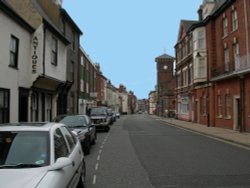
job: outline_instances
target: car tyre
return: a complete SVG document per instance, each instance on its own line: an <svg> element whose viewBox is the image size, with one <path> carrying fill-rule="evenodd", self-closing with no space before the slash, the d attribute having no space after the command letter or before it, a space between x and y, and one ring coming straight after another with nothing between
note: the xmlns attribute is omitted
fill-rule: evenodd
<svg viewBox="0 0 250 188"><path fill-rule="evenodd" d="M109 132L110 128L111 127L107 126L105 128L105 132Z"/></svg>
<svg viewBox="0 0 250 188"><path fill-rule="evenodd" d="M94 145L96 144L97 134L95 132L94 138L95 139L93 139L91 144Z"/></svg>
<svg viewBox="0 0 250 188"><path fill-rule="evenodd" d="M83 162L83 166L82 166L80 178L78 183L77 188L85 188L86 182L86 168L84 160Z"/></svg>
<svg viewBox="0 0 250 188"><path fill-rule="evenodd" d="M91 142L89 136L86 140L86 145L83 150L85 155L86 155L90 154Z"/></svg>

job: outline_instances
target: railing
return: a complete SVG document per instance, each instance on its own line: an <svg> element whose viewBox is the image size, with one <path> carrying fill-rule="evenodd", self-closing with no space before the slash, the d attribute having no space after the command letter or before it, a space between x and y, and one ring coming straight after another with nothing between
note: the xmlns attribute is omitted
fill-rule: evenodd
<svg viewBox="0 0 250 188"><path fill-rule="evenodd" d="M235 66L235 71L239 72L240 71L244 71L250 69L250 54L249 54L245 56L243 56L238 58L238 61L236 61Z"/></svg>
<svg viewBox="0 0 250 188"><path fill-rule="evenodd" d="M212 77L224 76L229 75L230 77L230 75L248 72L250 71L250 54L247 55L243 56L242 56L238 58L237 59L233 64L227 64L219 65L215 67L213 67L211 71L212 71Z"/></svg>

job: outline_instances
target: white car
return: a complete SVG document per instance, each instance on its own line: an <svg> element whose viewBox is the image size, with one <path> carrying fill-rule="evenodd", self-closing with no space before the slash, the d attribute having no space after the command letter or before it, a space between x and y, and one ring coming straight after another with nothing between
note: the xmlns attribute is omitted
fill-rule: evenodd
<svg viewBox="0 0 250 188"><path fill-rule="evenodd" d="M85 188L85 183L86 171L85 166L84 155L79 141L65 125L58 123L20 123L16 124L1 124L0 126L0 187L9 188Z"/></svg>

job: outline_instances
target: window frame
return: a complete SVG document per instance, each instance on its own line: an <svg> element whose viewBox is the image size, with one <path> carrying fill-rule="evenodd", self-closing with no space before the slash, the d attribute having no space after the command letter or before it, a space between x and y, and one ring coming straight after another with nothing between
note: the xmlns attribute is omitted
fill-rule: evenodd
<svg viewBox="0 0 250 188"><path fill-rule="evenodd" d="M56 37L52 36L51 49L51 64L55 65L56 67L58 63L58 41Z"/></svg>
<svg viewBox="0 0 250 188"><path fill-rule="evenodd" d="M0 88L0 94L2 93L2 95L1 94L0 97L2 96L3 98L2 99L2 106L0 103L0 123L8 123L10 118L10 91L11 90L7 89ZM0 100L1 102L1 98Z"/></svg>
<svg viewBox="0 0 250 188"><path fill-rule="evenodd" d="M237 11L238 10L234 9L231 14L232 18L232 31L236 31L238 28L238 16Z"/></svg>
<svg viewBox="0 0 250 188"><path fill-rule="evenodd" d="M227 36L228 34L228 21L227 17L224 17L222 22L223 28L223 37Z"/></svg>
<svg viewBox="0 0 250 188"><path fill-rule="evenodd" d="M222 116L222 96L221 95L217 95L217 118L221 118Z"/></svg>
<svg viewBox="0 0 250 188"><path fill-rule="evenodd" d="M18 68L18 63L19 47L19 40L16 36L12 35L10 37L10 54L9 63L9 67L16 68ZM15 49L12 49L13 46L12 45L13 43L11 42L15 42ZM12 55L14 59L13 58L13 63L12 60Z"/></svg>

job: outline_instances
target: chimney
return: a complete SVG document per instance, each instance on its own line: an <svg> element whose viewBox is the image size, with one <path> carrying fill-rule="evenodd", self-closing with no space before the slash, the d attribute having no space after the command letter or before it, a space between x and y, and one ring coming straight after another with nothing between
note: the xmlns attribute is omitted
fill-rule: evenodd
<svg viewBox="0 0 250 188"><path fill-rule="evenodd" d="M204 20L203 19L203 9L202 5L201 5L197 12L198 12L199 20L200 21Z"/></svg>

